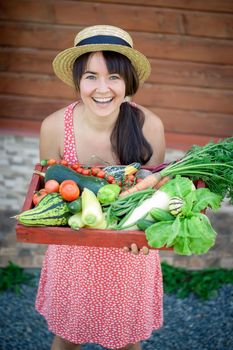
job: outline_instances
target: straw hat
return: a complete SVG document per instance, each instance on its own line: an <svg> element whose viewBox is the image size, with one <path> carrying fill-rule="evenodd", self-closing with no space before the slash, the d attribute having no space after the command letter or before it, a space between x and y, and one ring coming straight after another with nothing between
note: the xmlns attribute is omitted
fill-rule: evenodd
<svg viewBox="0 0 233 350"><path fill-rule="evenodd" d="M150 64L147 58L141 53L133 48L133 41L129 34L125 31L117 27L106 25L96 25L84 29L77 34L74 41L74 47L69 48L59 53L55 58L53 62L53 68L56 75L67 84L74 87L72 74L73 64L76 59L83 54L88 52L105 51L114 51L123 54L130 60L136 71L141 84L149 77L151 70Z"/></svg>

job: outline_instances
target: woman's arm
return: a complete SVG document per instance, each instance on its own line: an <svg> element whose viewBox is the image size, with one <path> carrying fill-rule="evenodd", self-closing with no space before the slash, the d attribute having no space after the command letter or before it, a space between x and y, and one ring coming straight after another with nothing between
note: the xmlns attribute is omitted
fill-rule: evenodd
<svg viewBox="0 0 233 350"><path fill-rule="evenodd" d="M64 111L60 110L52 114L45 119L42 123L40 133L40 159L50 159L52 158L58 160L61 158L61 153L63 145L64 136L63 123L63 117Z"/></svg>

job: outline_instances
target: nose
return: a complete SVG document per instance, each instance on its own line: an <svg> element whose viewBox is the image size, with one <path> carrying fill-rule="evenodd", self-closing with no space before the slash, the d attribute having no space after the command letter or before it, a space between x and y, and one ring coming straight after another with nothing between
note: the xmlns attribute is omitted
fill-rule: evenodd
<svg viewBox="0 0 233 350"><path fill-rule="evenodd" d="M107 81L108 80L104 78L100 78L99 80L98 78L98 84L96 88L96 91L102 93L104 93L109 91L109 86Z"/></svg>

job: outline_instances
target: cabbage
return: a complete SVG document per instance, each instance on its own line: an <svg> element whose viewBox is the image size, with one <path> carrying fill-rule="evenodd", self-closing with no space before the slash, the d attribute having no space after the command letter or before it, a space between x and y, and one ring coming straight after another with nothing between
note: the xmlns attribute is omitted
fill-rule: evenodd
<svg viewBox="0 0 233 350"><path fill-rule="evenodd" d="M165 246L174 248L174 252L181 255L204 254L214 245L217 233L214 230L207 216L200 212L210 206L214 211L220 208L222 197L212 192L207 188L194 189L192 181L188 179L177 175L174 179L168 182L159 189L165 192L171 196L178 196L184 200L184 204L181 211L173 221L161 221L154 224L147 228L145 232L148 241L148 245L154 248L160 248Z"/></svg>

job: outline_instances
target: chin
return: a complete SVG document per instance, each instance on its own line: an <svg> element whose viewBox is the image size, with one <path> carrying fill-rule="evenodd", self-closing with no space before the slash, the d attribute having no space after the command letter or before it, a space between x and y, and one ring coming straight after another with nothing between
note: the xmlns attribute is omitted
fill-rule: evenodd
<svg viewBox="0 0 233 350"><path fill-rule="evenodd" d="M115 113L119 110L120 106L121 105L116 106L110 105L95 105L93 111L96 115L101 116L106 116L111 115Z"/></svg>

